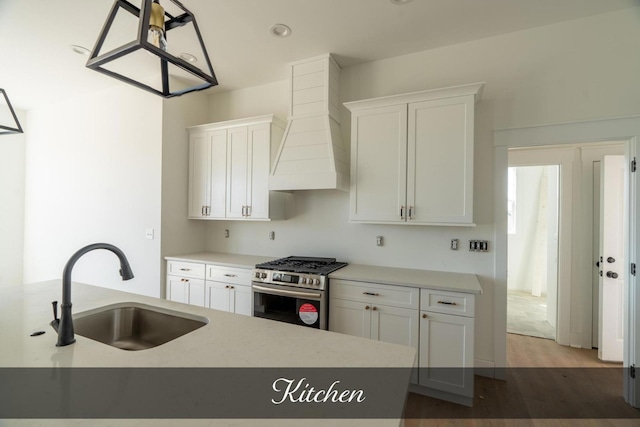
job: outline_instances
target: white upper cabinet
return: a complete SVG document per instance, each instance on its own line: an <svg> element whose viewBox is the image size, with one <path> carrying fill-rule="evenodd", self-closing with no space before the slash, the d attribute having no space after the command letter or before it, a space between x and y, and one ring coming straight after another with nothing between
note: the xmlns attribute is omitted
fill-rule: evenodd
<svg viewBox="0 0 640 427"><path fill-rule="evenodd" d="M352 112L351 143L351 197L350 220L356 222L418 224L425 225L473 225L474 105L479 99L484 83L448 88L346 103L346 107Z"/></svg>
<svg viewBox="0 0 640 427"><path fill-rule="evenodd" d="M188 217L194 219L267 220L284 218L284 207L286 194L268 191L271 164L275 151L284 131L284 122L270 115L257 117L202 125L189 128L190 137L189 186L189 202Z"/></svg>

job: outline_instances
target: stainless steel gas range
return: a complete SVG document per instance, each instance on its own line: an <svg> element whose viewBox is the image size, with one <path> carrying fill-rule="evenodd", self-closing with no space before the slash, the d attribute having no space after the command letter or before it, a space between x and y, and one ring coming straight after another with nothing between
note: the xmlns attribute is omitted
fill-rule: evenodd
<svg viewBox="0 0 640 427"><path fill-rule="evenodd" d="M343 262L337 262L335 258L320 258L291 256L256 265L253 272L252 287L254 305L253 310L253 316L306 326L319 329L328 329L328 295L329 281L328 274L348 264Z"/></svg>

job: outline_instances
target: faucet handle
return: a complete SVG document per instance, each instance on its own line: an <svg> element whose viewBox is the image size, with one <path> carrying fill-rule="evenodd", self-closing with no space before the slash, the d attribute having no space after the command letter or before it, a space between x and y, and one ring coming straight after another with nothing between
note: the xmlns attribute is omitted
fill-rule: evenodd
<svg viewBox="0 0 640 427"><path fill-rule="evenodd" d="M57 333L58 331L60 321L58 318L58 301L54 301L52 302L53 310L54 320L51 321L50 324L54 329Z"/></svg>

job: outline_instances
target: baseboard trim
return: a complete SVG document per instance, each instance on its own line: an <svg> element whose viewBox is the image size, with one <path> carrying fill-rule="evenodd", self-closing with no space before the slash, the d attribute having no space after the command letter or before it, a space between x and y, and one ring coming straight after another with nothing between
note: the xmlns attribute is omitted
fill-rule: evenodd
<svg viewBox="0 0 640 427"><path fill-rule="evenodd" d="M477 375L490 378L496 378L495 362L481 359L474 359L474 374Z"/></svg>

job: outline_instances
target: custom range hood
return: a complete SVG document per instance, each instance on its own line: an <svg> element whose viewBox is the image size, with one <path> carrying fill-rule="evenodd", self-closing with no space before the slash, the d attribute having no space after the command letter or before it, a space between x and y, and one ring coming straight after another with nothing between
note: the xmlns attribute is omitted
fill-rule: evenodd
<svg viewBox="0 0 640 427"><path fill-rule="evenodd" d="M340 68L330 53L290 64L291 89L290 94L290 110L286 130L272 168L269 186L270 190L296 190L335 189L349 191L349 170L346 153L341 138L339 116L339 82Z"/></svg>

